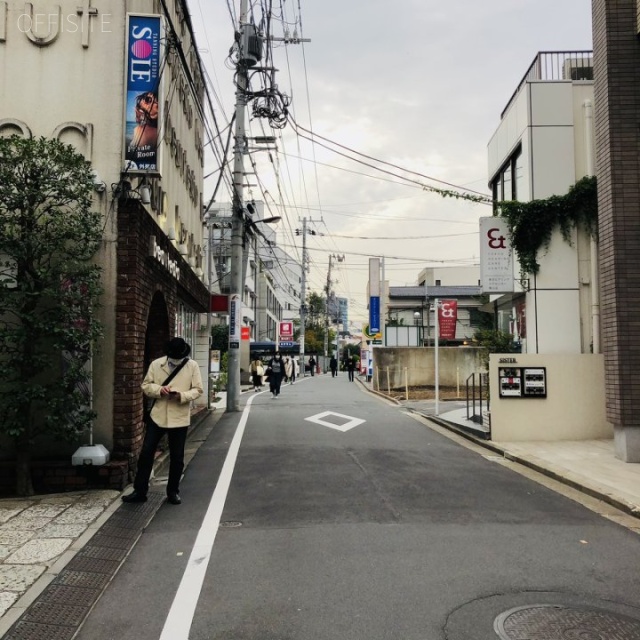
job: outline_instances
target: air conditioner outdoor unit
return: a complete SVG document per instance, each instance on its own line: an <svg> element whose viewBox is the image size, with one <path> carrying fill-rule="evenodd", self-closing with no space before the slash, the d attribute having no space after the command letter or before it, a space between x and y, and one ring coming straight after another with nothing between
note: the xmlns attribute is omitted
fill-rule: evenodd
<svg viewBox="0 0 640 640"><path fill-rule="evenodd" d="M594 80L593 69L593 59L589 56L584 58L568 58L564 60L562 77L567 80L582 81Z"/></svg>

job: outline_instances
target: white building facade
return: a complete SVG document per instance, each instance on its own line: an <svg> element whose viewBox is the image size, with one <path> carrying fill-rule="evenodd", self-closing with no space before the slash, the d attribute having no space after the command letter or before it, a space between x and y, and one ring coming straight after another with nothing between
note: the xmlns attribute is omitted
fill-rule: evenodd
<svg viewBox="0 0 640 640"><path fill-rule="evenodd" d="M593 86L592 56L590 52L539 53L501 116L501 121L488 146L488 171L495 201L506 200L530 201L565 194L581 177L594 174L593 120L592 116ZM570 243L564 240L559 229L554 232L548 249L540 250L538 257L540 269L538 274L523 274L524 282L520 279L519 266L515 264L514 289L525 293L503 297L499 302L502 329L519 335L524 353L590 353L594 340L594 326L599 330L592 297L598 280L594 276L595 262L591 240L585 232L572 230Z"/></svg>

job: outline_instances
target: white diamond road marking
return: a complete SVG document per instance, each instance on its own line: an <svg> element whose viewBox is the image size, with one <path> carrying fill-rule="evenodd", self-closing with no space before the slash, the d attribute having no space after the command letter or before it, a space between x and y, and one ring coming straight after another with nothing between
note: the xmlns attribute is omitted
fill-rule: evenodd
<svg viewBox="0 0 640 640"><path fill-rule="evenodd" d="M345 432L367 421L366 420L330 411L327 411L304 419L305 420L343 432ZM337 416L348 420L343 425L338 425L321 419L330 416Z"/></svg>

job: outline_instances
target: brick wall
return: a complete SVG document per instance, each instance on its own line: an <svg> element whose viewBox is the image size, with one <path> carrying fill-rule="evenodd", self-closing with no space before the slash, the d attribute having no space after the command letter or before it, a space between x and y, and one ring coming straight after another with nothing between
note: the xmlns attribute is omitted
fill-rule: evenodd
<svg viewBox="0 0 640 640"><path fill-rule="evenodd" d="M114 386L114 409L113 414L114 436L113 460L126 462L132 479L143 437L143 396L140 386L149 362L162 355L165 342L173 335L176 307L180 299L196 311L205 312L207 308L208 293L205 287L151 217L137 201L119 202L118 219L118 241L117 258L118 266L116 302L116 356ZM151 236L155 236L157 244L180 266L180 280L176 280L160 262L149 255L149 243Z"/></svg>
<svg viewBox="0 0 640 640"><path fill-rule="evenodd" d="M637 17L636 0L593 0L596 148L598 187L602 343L605 360L607 419L616 427L640 427L640 296L640 42L636 33Z"/></svg>

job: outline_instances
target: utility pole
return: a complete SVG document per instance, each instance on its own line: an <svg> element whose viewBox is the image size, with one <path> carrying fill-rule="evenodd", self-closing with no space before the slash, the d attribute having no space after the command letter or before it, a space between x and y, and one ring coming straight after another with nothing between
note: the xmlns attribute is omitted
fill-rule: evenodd
<svg viewBox="0 0 640 640"><path fill-rule="evenodd" d="M331 272L333 264L332 262L335 258L339 262L344 261L344 255L340 256L331 254L329 257L329 264L327 276L326 293L325 318L324 354L325 358L325 367L326 365L326 359L328 356L329 332L329 328L332 323L329 322L330 316L330 311L329 302L331 295Z"/></svg>
<svg viewBox="0 0 640 640"><path fill-rule="evenodd" d="M247 102L248 70L252 63L251 57L246 49L249 40L247 31L252 27L247 23L248 0L241 0L240 5L239 32L239 45L240 49L236 69L236 91L232 211L231 250L231 275L229 305L229 341L227 399L227 412L236 412L240 410L240 393L241 389L240 372L240 359L241 327L244 289L243 272L244 253L243 248L244 220L243 197L244 179L244 154L246 150L245 117Z"/></svg>
<svg viewBox="0 0 640 640"><path fill-rule="evenodd" d="M301 297L300 314L300 334L299 338L300 358L300 371L303 378L306 374L304 356L305 358L305 332L306 328L305 324L306 320L306 284L307 262L307 250L306 243L307 227L306 229L307 220L305 216L302 221L302 240L303 244L302 255Z"/></svg>

